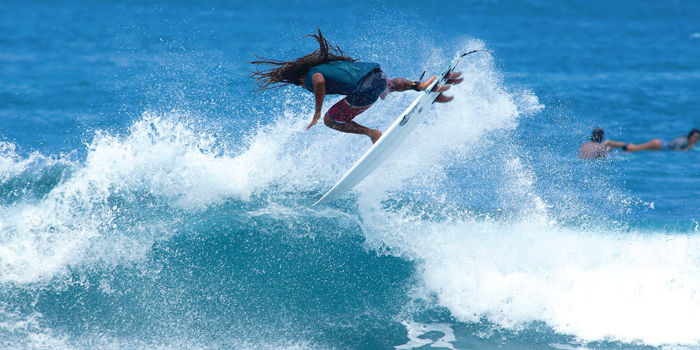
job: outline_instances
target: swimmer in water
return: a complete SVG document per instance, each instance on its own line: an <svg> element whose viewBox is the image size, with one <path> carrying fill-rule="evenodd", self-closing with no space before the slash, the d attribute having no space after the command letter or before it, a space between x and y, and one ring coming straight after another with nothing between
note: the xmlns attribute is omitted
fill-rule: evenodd
<svg viewBox="0 0 700 350"><path fill-rule="evenodd" d="M584 159L596 159L605 158L606 154L611 149L603 144L604 132L603 128L595 128L592 133L591 139L587 142L582 145L579 150L578 157Z"/></svg>
<svg viewBox="0 0 700 350"><path fill-rule="evenodd" d="M636 144L620 142L609 140L603 141L603 146L610 148L619 148L627 152L635 152L649 150L664 150L687 151L694 148L700 139L700 130L696 128L691 130L687 136L680 136L670 141L668 141L661 139L654 139L645 143L637 145Z"/></svg>

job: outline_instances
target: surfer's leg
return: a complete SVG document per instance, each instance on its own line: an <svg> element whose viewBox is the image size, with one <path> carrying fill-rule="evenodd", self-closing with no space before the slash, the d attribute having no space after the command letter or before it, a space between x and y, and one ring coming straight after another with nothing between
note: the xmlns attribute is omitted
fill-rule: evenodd
<svg viewBox="0 0 700 350"><path fill-rule="evenodd" d="M329 127L335 130L348 133L358 134L362 134L370 137L373 143L377 142L382 135L382 132L379 130L369 128L361 125L353 121L348 121L350 122L340 124L335 122L327 113L324 117L324 123Z"/></svg>
<svg viewBox="0 0 700 350"><path fill-rule="evenodd" d="M386 75L381 70L377 70L367 77L358 91L349 95L344 99L337 103L329 109L324 118L324 123L329 127L335 130L349 133L362 134L370 137L373 143L377 141L381 136L382 132L378 130L365 127L353 121L355 117L364 112L383 95L388 91L388 85Z"/></svg>
<svg viewBox="0 0 700 350"><path fill-rule="evenodd" d="M348 103L347 98L338 102L330 108L324 117L324 121L325 125L335 130L348 133L363 134L371 138L373 143L377 141L381 136L382 132L378 130L365 127L352 121L355 117L368 109L371 105L360 107L355 107Z"/></svg>

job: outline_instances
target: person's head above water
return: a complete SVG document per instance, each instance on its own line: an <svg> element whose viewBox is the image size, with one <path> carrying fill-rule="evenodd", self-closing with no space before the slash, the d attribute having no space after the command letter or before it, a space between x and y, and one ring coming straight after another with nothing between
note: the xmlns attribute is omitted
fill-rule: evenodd
<svg viewBox="0 0 700 350"><path fill-rule="evenodd" d="M256 71L252 73L252 77L257 80L257 84L260 90L281 87L287 85L302 85L302 80L306 75L310 69L319 65L333 61L341 60L352 61L357 61L346 55L338 46L334 46L324 37L318 28L318 34L310 34L303 37L313 37L319 43L319 49L305 56L289 61L282 61L270 59L255 55L259 60L248 62L257 65L267 65L275 67L265 70L260 70L256 68Z"/></svg>
<svg viewBox="0 0 700 350"><path fill-rule="evenodd" d="M687 138L688 144L686 147L689 149L695 148L698 143L699 143L700 139L700 129L696 128L693 128L689 133Z"/></svg>
<svg viewBox="0 0 700 350"><path fill-rule="evenodd" d="M593 142L600 143L603 141L604 135L604 130L601 128L595 128L592 133L591 140Z"/></svg>

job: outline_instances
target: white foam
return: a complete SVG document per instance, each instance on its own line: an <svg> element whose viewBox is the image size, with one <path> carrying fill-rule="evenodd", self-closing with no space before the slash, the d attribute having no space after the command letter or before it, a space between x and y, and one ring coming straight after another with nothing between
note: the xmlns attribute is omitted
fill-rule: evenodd
<svg viewBox="0 0 700 350"><path fill-rule="evenodd" d="M557 332L573 335L584 341L608 340L640 343L656 346L667 344L700 345L700 295L700 237L692 233L669 236L665 233L628 232L603 223L585 228L564 227L550 214L551 206L533 190L539 179L521 156L517 145L498 144L501 167L482 170L495 172L491 180L499 184L496 197L513 210L513 214L497 220L462 212L433 213L429 211L412 212L410 208L386 207L381 203L397 192L426 194L438 201L446 196L444 183L450 181L444 168L457 162L468 162L490 145L489 132L512 130L522 116L539 111L542 107L531 93L507 91L487 57L472 63L478 67L462 67L466 74L466 81L449 91L457 96L452 103L438 107L399 156L387 162L357 187L359 210L369 247L417 262L421 282L415 297L433 300L462 322L479 322L484 319L506 329L520 330L534 322L544 322ZM634 200L610 188L610 200L624 207Z"/></svg>
<svg viewBox="0 0 700 350"><path fill-rule="evenodd" d="M166 238L177 231L176 219L153 215L142 221L130 220L131 204L148 201L149 196L169 210L199 211L231 199L246 200L254 193L259 193L277 183L284 189L292 189L304 180L284 181L295 168L294 160L284 141L299 132L289 130L289 121L261 127L238 149L231 150L221 147L218 140L206 132L195 132L187 116L175 112L164 115L145 113L141 119L135 122L124 136L98 132L90 144L84 162L66 162L72 173L42 199L22 201L0 208L0 282L27 283L50 279L66 272L68 266L104 262L112 264L143 259L155 240ZM15 176L37 159L49 159L35 153L26 159L17 155L11 146L5 145L3 155L3 179ZM122 200L112 203L114 197Z"/></svg>
<svg viewBox="0 0 700 350"><path fill-rule="evenodd" d="M414 322L402 322L407 329L409 341L405 344L396 346L393 348L403 350L420 348L426 345L430 345L430 347L440 348L455 349L451 342L457 341L454 332L449 324L431 323L433 324L422 324ZM423 335L430 332L438 332L443 333L443 336L434 341L426 338L419 338Z"/></svg>
<svg viewBox="0 0 700 350"><path fill-rule="evenodd" d="M391 252L417 262L421 283L415 297L436 301L440 305L449 309L454 317L463 322L479 322L485 319L507 329L518 330L533 322L544 322L558 332L573 335L585 341L612 340L643 343L649 345L680 344L697 345L700 340L700 329L694 326L700 324L700 236L630 233L601 230L588 232L563 228L541 220L539 215L511 222L477 219L464 219L438 223L423 220L404 214L379 216L375 211L365 224L375 231L370 245L385 245L391 248Z"/></svg>
<svg viewBox="0 0 700 350"><path fill-rule="evenodd" d="M46 157L37 152L32 152L26 158L19 155L15 144L4 141L0 141L0 183L3 183L20 175L30 170L33 170L37 168L51 166L62 161L50 157Z"/></svg>
<svg viewBox="0 0 700 350"><path fill-rule="evenodd" d="M2 340L0 343L0 349L50 349L55 350L72 349L64 337L56 336L47 331L40 326L39 320L41 317L40 313L34 312L28 315L21 315L17 313L6 310L3 304L0 304L0 337Z"/></svg>
<svg viewBox="0 0 700 350"><path fill-rule="evenodd" d="M230 200L249 201L252 196L265 193L275 208L274 199L318 189L323 184L335 181L335 177L349 162L347 152L329 152L335 148L347 148L348 140L329 137L339 134L322 126L306 132L312 104L288 103L290 97L283 96L279 114L266 119L270 123L258 125L241 140L220 140L214 136L215 125L203 127L191 121L201 118L178 111L158 114L145 112L123 135L98 131L89 145L83 162L62 160L70 169L69 175L43 198L31 201L27 200L0 207L0 282L28 283L48 280L66 273L68 267L99 263L116 264L126 261L141 261L154 242L176 233L178 228L177 220L167 215L149 215L139 205L161 207L165 210L200 211ZM2 143L1 179L15 178L38 160L53 159L35 153L24 159L17 154L12 144ZM131 219L134 214L130 210L148 216L141 220ZM346 138L358 135L341 135Z"/></svg>

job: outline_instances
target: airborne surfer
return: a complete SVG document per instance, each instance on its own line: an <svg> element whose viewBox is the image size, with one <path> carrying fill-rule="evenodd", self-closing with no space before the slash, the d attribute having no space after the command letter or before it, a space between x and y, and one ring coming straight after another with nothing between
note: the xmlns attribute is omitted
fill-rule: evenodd
<svg viewBox="0 0 700 350"><path fill-rule="evenodd" d="M335 130L348 133L363 134L370 137L374 144L382 135L381 131L363 126L353 121L355 117L364 112L380 98L384 99L389 92L413 90L420 91L427 89L434 80L435 76L424 82L398 78L389 79L377 63L361 62L348 56L337 46L332 46L318 28L318 34L310 34L319 44L319 49L305 56L289 61L281 61L255 56L260 60L249 62L258 65L270 65L274 68L253 71L252 77L256 79L260 90L279 87L292 84L303 87L315 95L315 112L307 130L317 123L320 118L325 95L337 94L346 96L330 108L323 117L325 125ZM433 91L443 92L449 89L449 84L460 84L463 80L459 71L450 76L446 86L436 86ZM435 101L443 103L451 101L453 97L440 94Z"/></svg>

